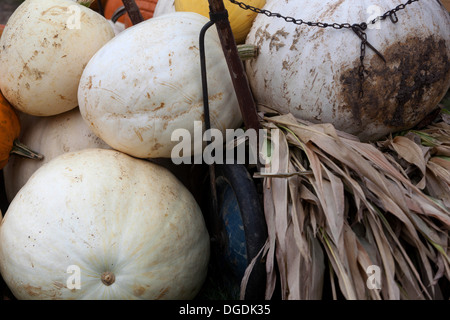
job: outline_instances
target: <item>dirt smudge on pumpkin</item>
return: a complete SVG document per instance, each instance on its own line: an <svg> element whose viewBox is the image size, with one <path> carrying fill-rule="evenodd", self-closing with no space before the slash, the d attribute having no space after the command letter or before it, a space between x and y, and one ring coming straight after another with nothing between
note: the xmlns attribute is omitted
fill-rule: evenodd
<svg viewBox="0 0 450 320"><path fill-rule="evenodd" d="M152 151L156 151L160 149L160 148L164 146L159 143L155 143L155 145L153 145L151 149Z"/></svg>
<svg viewBox="0 0 450 320"><path fill-rule="evenodd" d="M143 139L141 131L138 129L134 129L136 135L139 139L142 143L143 141Z"/></svg>
<svg viewBox="0 0 450 320"><path fill-rule="evenodd" d="M62 283L57 281L53 281L53 286L57 289L59 290L65 288L67 287Z"/></svg>
<svg viewBox="0 0 450 320"><path fill-rule="evenodd" d="M267 29L269 26L269 24L267 24L263 27L258 27L258 29L256 30L254 38L258 40L257 41L255 44L256 46L261 47L265 40L267 41L268 40L271 38L271 34L267 31Z"/></svg>
<svg viewBox="0 0 450 320"><path fill-rule="evenodd" d="M326 6L326 10L319 16L317 20L320 21L332 17L335 13L339 6L343 5L341 4L346 0L340 0L333 4L329 4Z"/></svg>
<svg viewBox="0 0 450 320"><path fill-rule="evenodd" d="M89 76L88 79L88 83L86 85L87 88L90 89L91 89L93 84L92 81L92 76Z"/></svg>
<svg viewBox="0 0 450 320"><path fill-rule="evenodd" d="M219 101L223 99L223 93L221 92L219 92L213 95L211 95L208 97L210 101L214 101L218 100Z"/></svg>
<svg viewBox="0 0 450 320"><path fill-rule="evenodd" d="M44 77L42 77L45 73L35 68L34 68L31 70L31 74L34 75L36 81L39 80L40 80Z"/></svg>
<svg viewBox="0 0 450 320"><path fill-rule="evenodd" d="M49 46L50 43L47 38L44 38L42 42L41 40L40 46L41 44L41 47L45 48Z"/></svg>
<svg viewBox="0 0 450 320"><path fill-rule="evenodd" d="M29 296L34 297L39 296L42 292L42 288L40 287L38 287L27 284L28 285L24 285L24 290L26 291Z"/></svg>
<svg viewBox="0 0 450 320"><path fill-rule="evenodd" d="M168 288L161 289L159 294L155 299L155 300L159 300L163 298L169 291L170 287L166 287Z"/></svg>
<svg viewBox="0 0 450 320"><path fill-rule="evenodd" d="M43 299L43 300L47 299L58 300L61 298L61 289L65 287L62 283L54 281L53 284L53 288L46 289L41 287L42 286L34 286L30 284L26 284L22 285L22 289L33 299Z"/></svg>
<svg viewBox="0 0 450 320"><path fill-rule="evenodd" d="M285 31L284 27L278 30L273 34L267 31L269 24L267 24L263 27L259 27L256 31L255 35L255 39L258 39L256 43L254 44L258 47L261 47L262 43L266 41L270 40L269 44L269 48L272 52L273 50L277 51L281 48L285 46L284 40L286 40L289 35L289 32Z"/></svg>
<svg viewBox="0 0 450 320"><path fill-rule="evenodd" d="M68 10L68 8L63 6L58 6L56 5L49 8L48 9L41 12L41 16L47 15L48 14L54 16L60 15L62 13L66 13Z"/></svg>
<svg viewBox="0 0 450 320"><path fill-rule="evenodd" d="M269 47L272 52L275 49L277 51L281 48L285 46L285 43L284 43L282 38L286 39L289 34L289 33L284 30L284 28L277 30L271 37L271 42L270 40Z"/></svg>
<svg viewBox="0 0 450 320"><path fill-rule="evenodd" d="M165 103L164 102L160 102L162 103L157 107L152 110L153 112L161 109L165 107ZM148 98L150 98L148 94L147 92Z"/></svg>
<svg viewBox="0 0 450 320"><path fill-rule="evenodd" d="M146 289L144 287L140 286L137 287L133 289L133 294L138 297L143 295L145 293Z"/></svg>
<svg viewBox="0 0 450 320"><path fill-rule="evenodd" d="M363 97L359 98L360 80L358 75L359 59L352 68L345 70L341 73L339 81L343 87L338 100L343 101L338 108L338 113L350 112L354 120L358 122L363 131L363 124L369 122L387 126L397 130L401 128L407 129L413 126L435 109L448 88L450 77L450 62L447 52L447 48L444 40L437 41L432 35L424 39L415 36L411 36L401 43L395 43L387 47L382 53L387 62L385 63L376 55L364 61L367 72L363 84Z"/></svg>

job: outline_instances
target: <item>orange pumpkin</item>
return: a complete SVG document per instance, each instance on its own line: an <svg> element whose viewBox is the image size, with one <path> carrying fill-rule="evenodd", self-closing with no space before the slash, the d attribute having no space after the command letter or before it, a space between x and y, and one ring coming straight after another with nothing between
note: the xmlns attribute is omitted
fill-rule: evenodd
<svg viewBox="0 0 450 320"><path fill-rule="evenodd" d="M134 0L139 8L144 19L145 20L152 18L158 0ZM115 11L123 5L122 0L107 0L104 11L105 18L110 19L113 15ZM118 22L124 23L126 28L132 26L132 23L127 13L119 18Z"/></svg>
<svg viewBox="0 0 450 320"><path fill-rule="evenodd" d="M110 20L114 14L116 10L122 6L123 6L123 4L122 0L108 0L105 5L104 10L104 17ZM123 15L116 21L123 23L124 23L125 17L125 15Z"/></svg>
<svg viewBox="0 0 450 320"><path fill-rule="evenodd" d="M0 92L0 158L0 168L3 168L7 163L15 140L19 137L20 131L20 123L16 113L8 102Z"/></svg>
<svg viewBox="0 0 450 320"><path fill-rule="evenodd" d="M90 8L94 10L95 11L99 12L99 8L100 9L98 0L94 0L90 6ZM101 0L101 5L104 10L107 1L105 0Z"/></svg>
<svg viewBox="0 0 450 320"><path fill-rule="evenodd" d="M18 116L13 108L0 92L0 170L7 164L11 154L18 154L18 155L33 159L42 159L43 156L31 150L19 142L20 128L20 122Z"/></svg>

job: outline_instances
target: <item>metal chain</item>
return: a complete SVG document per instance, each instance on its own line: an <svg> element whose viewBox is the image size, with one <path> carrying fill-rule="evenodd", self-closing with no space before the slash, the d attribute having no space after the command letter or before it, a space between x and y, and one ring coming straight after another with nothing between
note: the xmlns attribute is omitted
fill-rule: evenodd
<svg viewBox="0 0 450 320"><path fill-rule="evenodd" d="M279 13L272 12L266 9L258 8L236 0L227 0L245 10L249 10L259 14L263 14L269 17L273 17L280 18L289 23L293 23L297 25L304 25L323 28L346 29L350 29L361 39L360 56L360 66L358 70L358 75L360 79L360 84L359 95L361 99L364 95L363 86L365 75L368 73L364 65L364 60L366 52L366 46L370 47L385 63L386 61L380 52L379 52L368 42L365 30L368 28L368 24L365 22L351 24L349 23L334 23L318 22L306 21L288 16L284 16ZM399 20L397 16L397 12L402 10L409 5L420 0L408 0L408 1L395 7L395 8L387 11L382 15L375 18L368 23L373 24L390 18L392 23L397 23Z"/></svg>

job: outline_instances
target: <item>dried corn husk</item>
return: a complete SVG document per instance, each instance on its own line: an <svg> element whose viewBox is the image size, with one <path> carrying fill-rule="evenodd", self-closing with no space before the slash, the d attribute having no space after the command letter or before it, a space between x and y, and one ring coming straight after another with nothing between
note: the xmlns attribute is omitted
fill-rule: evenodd
<svg viewBox="0 0 450 320"><path fill-rule="evenodd" d="M450 124L444 112L438 120L421 130L410 130L380 141L363 143L356 137L337 130L331 124L313 124L296 118L290 114L281 115L265 106L260 106L261 122L267 130L281 129L271 143L277 145L279 151L273 159L272 166L276 171L261 171L254 177L263 179L265 212L269 238L263 252L266 263L267 276L266 299L272 298L279 281L282 299L323 299L326 287L333 299L439 299L443 297L438 281L450 281L450 240L448 231L450 226ZM380 272L380 289L374 288L371 276L374 265ZM324 279L331 282L325 287Z"/></svg>

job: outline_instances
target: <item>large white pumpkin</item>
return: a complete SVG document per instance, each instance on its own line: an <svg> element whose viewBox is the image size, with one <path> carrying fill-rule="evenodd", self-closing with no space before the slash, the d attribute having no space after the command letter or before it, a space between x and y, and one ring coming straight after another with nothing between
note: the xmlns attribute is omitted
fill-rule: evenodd
<svg viewBox="0 0 450 320"><path fill-rule="evenodd" d="M17 109L29 114L40 116L48 116L65 112L78 106L77 95L78 85L83 69L95 52L114 36L114 32L108 21L93 10L69 0L25 0L14 12L7 23L0 41L0 89L9 102Z"/></svg>
<svg viewBox="0 0 450 320"><path fill-rule="evenodd" d="M176 12L174 0L158 0L157 4L156 4L153 17L156 17L164 14Z"/></svg>
<svg viewBox="0 0 450 320"><path fill-rule="evenodd" d="M80 81L78 97L81 114L91 128L93 132L113 148L139 158L170 158L172 149L180 141L172 141L172 133L177 129L187 129L194 138L194 121L203 122L204 109L199 51L199 36L201 28L209 21L206 17L190 12L174 12L147 20L125 30L99 50L86 66ZM225 129L234 129L241 125L242 119L237 99L216 28L209 28L205 40L208 87L211 126L225 133Z"/></svg>
<svg viewBox="0 0 450 320"><path fill-rule="evenodd" d="M38 117L30 115L24 113L20 113L20 117L22 130L20 138L22 142L33 150L39 150L40 154L44 155L43 159L39 161L22 157L15 156L10 158L7 165L3 168L5 188L8 201L11 202L13 198L34 172L44 164L56 157L64 153L76 151L89 148L96 148L111 149L108 145L93 133L82 118L78 108L76 108L64 113L52 116L44 117Z"/></svg>
<svg viewBox="0 0 450 320"><path fill-rule="evenodd" d="M438 1L421 0L408 5L396 14L399 21L395 25L389 18L374 25L370 24L366 32L368 41L385 57L386 63L367 45L364 65L367 71L363 87L364 97L359 97L360 82L359 75L361 41L351 29L337 30L331 27L325 28L289 23L281 19L260 14L256 18L246 41L260 47L258 58L247 61L246 68L251 88L258 103L269 105L284 113L289 112L300 118L312 121L333 123L337 128L359 136L363 140L377 139L391 132L410 128L419 122L436 107L450 85L450 15ZM362 1L358 0L316 0L288 1L268 0L264 9L307 22L342 23L357 23L369 21L407 1L391 0Z"/></svg>
<svg viewBox="0 0 450 320"><path fill-rule="evenodd" d="M12 201L0 225L0 272L15 297L21 299L193 299L200 289L206 276L209 257L209 238L202 213L197 203L185 187L167 170L148 161L131 157L115 150L97 149L87 149L80 151L63 154L38 169Z"/></svg>

